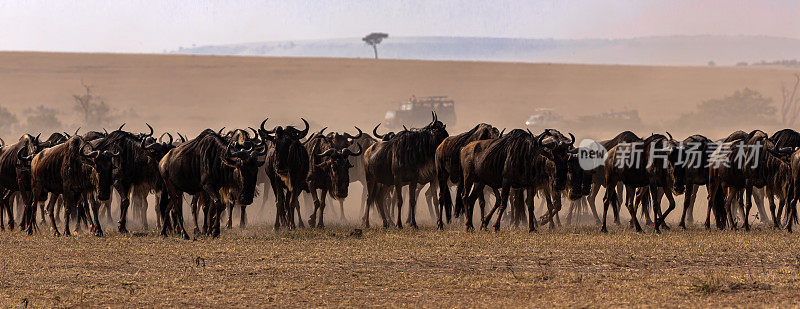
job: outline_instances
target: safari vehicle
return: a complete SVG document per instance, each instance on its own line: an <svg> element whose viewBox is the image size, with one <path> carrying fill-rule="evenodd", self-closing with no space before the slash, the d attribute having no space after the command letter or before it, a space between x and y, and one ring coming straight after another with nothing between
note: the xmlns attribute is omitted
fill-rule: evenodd
<svg viewBox="0 0 800 309"><path fill-rule="evenodd" d="M400 129L404 125L409 128L416 127L421 127L429 123L431 118L431 111L436 112L438 119L448 125L454 125L456 122L456 118L453 100L446 96L435 96L417 97L412 95L406 102L401 103L397 110L386 111L384 125L390 129Z"/></svg>
<svg viewBox="0 0 800 309"><path fill-rule="evenodd" d="M529 127L536 128L548 128L555 127L562 123L564 119L563 115L556 113L553 109L547 108L537 108L533 114L526 120L525 125Z"/></svg>

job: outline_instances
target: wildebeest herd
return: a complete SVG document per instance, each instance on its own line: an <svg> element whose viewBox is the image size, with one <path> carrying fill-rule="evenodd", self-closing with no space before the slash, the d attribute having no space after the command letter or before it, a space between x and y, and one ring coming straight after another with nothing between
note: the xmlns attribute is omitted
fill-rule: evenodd
<svg viewBox="0 0 800 309"><path fill-rule="evenodd" d="M309 194L314 207L306 222L312 227L323 227L327 196L338 201L342 220L350 183L359 181L365 189L362 196L363 226L370 227L370 210L375 208L384 227L403 227L403 205L408 201L406 224L416 228L416 202L426 184L425 200L438 228L460 217L468 230L473 230L474 203L480 204L480 229L486 229L496 213L493 229L498 230L506 213L514 226L527 221L529 231L535 231L540 224L559 225L562 200L570 203L566 221L571 221L574 212L588 208L605 233L609 207L618 225L623 194L631 218L630 225L637 231L643 231L636 215L640 213L656 232L668 227L664 219L676 208L674 195L686 194L679 226L685 228L690 218L700 185L709 191L705 226L710 229L712 212L718 229L749 229L751 203L755 199L762 222L792 231L800 185L800 133L784 128L770 136L761 130L735 132L717 142L698 134L677 141L670 135L652 134L644 139L629 131L596 143L604 148L603 164L587 167L573 136L550 128L538 134L518 128L506 132L483 122L466 132L451 136L434 112L430 123L423 127L378 134L380 123L371 131L374 138L355 126L356 133L315 131L310 134L308 122L303 118L304 127L282 126L266 129L267 118L256 127L226 131L207 129L191 140L177 132L178 140L166 132L156 139L151 125L145 133L127 132L122 125L114 132L53 133L46 141L30 134L22 135L17 143L0 147L0 228L14 229L15 208L22 210L20 227L30 234L38 231L37 210L43 225L48 221L55 236L60 234L57 224L62 210L64 235L81 226L101 237L101 212L110 220L112 190L120 195L118 231L127 233L128 208L147 230L147 196L155 194L158 226L162 235L176 234L188 239L183 216L184 195L189 195L195 235L218 236L227 209L227 227L231 226L234 206L241 207L240 226L246 226L246 206L252 203L262 183L264 201L271 190L276 204L274 228L305 226L299 201L301 194ZM534 213L534 198L538 195L547 204L546 212L537 219ZM602 218L595 209L595 197L604 186ZM485 209L487 193L493 196L494 203L490 209ZM665 196L669 204L662 212L661 201ZM769 215L764 208L763 198L769 202Z"/></svg>

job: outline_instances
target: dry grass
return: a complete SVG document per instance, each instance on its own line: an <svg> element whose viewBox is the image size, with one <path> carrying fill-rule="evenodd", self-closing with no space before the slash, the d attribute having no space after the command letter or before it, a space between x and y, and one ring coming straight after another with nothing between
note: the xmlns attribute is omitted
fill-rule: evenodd
<svg viewBox="0 0 800 309"><path fill-rule="evenodd" d="M151 307L162 305L201 306L360 306L369 305L438 307L491 306L558 306L583 307L653 305L658 306L717 306L792 305L800 301L800 247L796 236L777 231L757 229L751 232L709 231L698 229L641 235L613 227L610 234L600 234L595 227L567 228L530 234L518 230L466 233L458 226L451 226L448 231L379 229L365 230L362 236L352 232L354 227L274 232L264 227L224 231L222 238L190 241L146 235L121 235L114 233L100 239L86 234L71 238L55 238L46 233L30 237L16 231L0 233L0 245L3 251L0 296L2 306L68 307L73 306Z"/></svg>

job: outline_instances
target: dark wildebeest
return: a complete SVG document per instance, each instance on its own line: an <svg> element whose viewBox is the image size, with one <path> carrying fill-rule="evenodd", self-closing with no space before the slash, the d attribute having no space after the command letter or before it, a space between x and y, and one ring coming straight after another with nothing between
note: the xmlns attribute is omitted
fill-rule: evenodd
<svg viewBox="0 0 800 309"><path fill-rule="evenodd" d="M704 136L697 134L685 138L682 143L685 155L685 159L683 165L685 172L685 177L686 193L684 199L684 206L679 226L685 229L687 219L691 224L693 221L693 206L697 196L697 191L700 186L705 186L708 193L709 163L709 157L714 146L712 141Z"/></svg>
<svg viewBox="0 0 800 309"><path fill-rule="evenodd" d="M209 205L206 215L209 226L207 233L214 237L220 236L220 214L224 211L223 198L231 196L227 192L236 192L236 202L248 206L254 198L257 169L265 163L257 158L264 153L263 144L253 145L253 149L241 149L211 129L204 131L196 138L170 150L159 163L159 171L164 182L166 194L162 194L160 206L164 220L170 219L183 238L190 238L185 231L182 213L182 202L183 194L200 195ZM161 234L167 236L167 224L163 224Z"/></svg>
<svg viewBox="0 0 800 309"><path fill-rule="evenodd" d="M470 130L460 134L448 137L441 142L436 151L436 164L439 192L439 204L437 208L437 228L443 228L442 213L444 211L446 215L446 219L449 224L453 205L449 183L455 184L457 189L456 196L458 197L455 202L455 216L458 217L463 211L463 182L460 158L460 152L462 148L471 142L479 140L494 139L499 137L500 133L498 129L488 124L480 123Z"/></svg>
<svg viewBox="0 0 800 309"><path fill-rule="evenodd" d="M115 149L121 154L116 158L114 173L114 187L121 198L120 207L120 217L118 231L122 233L127 233L127 220L128 208L131 202L131 194L138 197L137 200L147 202L142 197L153 191L158 190L158 162L152 159L142 145L143 140L152 136L154 132L151 126L147 123L150 133L135 134L121 130L122 126L118 129L110 133L104 138L98 140L93 144L95 148L100 151ZM147 206L140 206L146 209Z"/></svg>
<svg viewBox="0 0 800 309"><path fill-rule="evenodd" d="M747 146L745 153L748 159L756 160L754 164L744 164L744 175L747 180L746 197L746 215L748 214L752 204L753 189L766 191L771 211L771 218L775 227L780 227L780 216L776 218L775 205L773 197L777 194L782 209L788 200L789 187L791 179L791 167L789 163L789 157L793 151L793 147L778 148L774 141L770 139L766 133L760 130L755 130L749 134L749 138L746 142ZM763 207L763 194L756 194L757 205L763 222L768 223ZM745 218L745 228L749 229L749 221ZM789 134L783 134L784 137Z"/></svg>
<svg viewBox="0 0 800 309"><path fill-rule="evenodd" d="M773 134L770 138L774 143L776 149L783 149L790 148L795 149L800 148L800 133L789 128L780 130ZM774 226L780 226L785 203L781 203L776 214L774 209L772 217ZM774 204L773 197L766 194L771 207L774 208ZM758 195L755 200L758 206L762 207L764 206L759 204L761 201ZM789 210L785 208L787 215ZM774 222L776 218L779 222Z"/></svg>
<svg viewBox="0 0 800 309"><path fill-rule="evenodd" d="M46 193L51 193L53 199L62 194L64 202L64 229L66 237L71 234L69 223L72 209L80 210L82 208L81 204L91 204L93 210L92 229L95 235L102 236L102 230L98 218L99 202L94 198L104 201L110 197L112 181L113 158L120 154L108 150L100 151L92 150L88 153L84 152L87 146L91 149L91 145L80 136L75 135L66 142L44 150L34 156L31 163L32 194L35 198ZM52 203L47 207L53 232L56 236L60 236L55 220ZM36 206L26 207L27 218L35 218ZM28 227L28 234L33 232L33 222Z"/></svg>
<svg viewBox="0 0 800 309"><path fill-rule="evenodd" d="M291 228L295 228L294 211L298 214L299 226L304 226L300 212L298 197L303 190L307 190L307 178L309 167L309 154L300 141L308 134L309 126L307 121L301 117L305 127L302 131L292 126L276 127L272 130L264 130L263 123L258 132L263 140L269 141L270 146L267 152L266 161L266 172L274 194L276 198L276 216L274 228L279 229L282 223Z"/></svg>
<svg viewBox="0 0 800 309"><path fill-rule="evenodd" d="M171 134L166 132L157 140L142 139L142 145L141 145L152 161L158 162L172 149L186 141L185 137L181 136L181 142L175 142ZM147 226L147 219L146 215L147 207L146 195L142 197L134 195L134 208L138 210L138 215L142 221L142 225L146 230ZM159 172L157 175L157 185L155 186L156 200L156 210L157 228L160 228L163 220L158 203L161 194L164 194L163 190L164 186ZM164 142L163 138L166 135L170 139ZM139 205L138 209L136 205Z"/></svg>
<svg viewBox="0 0 800 309"><path fill-rule="evenodd" d="M636 211L634 207L634 196L636 188L647 187L652 197L654 220L654 230L660 233L660 226L665 224L665 218L675 207L675 202L671 193L682 194L685 188L683 168L679 164L680 147L672 138L668 138L660 134L653 134L641 143L626 143L617 145L609 150L605 163L606 193L604 199L603 223L601 231L607 232L606 219L608 207L618 202L616 187L619 182L625 185L626 197L625 203L628 208L637 233L643 231L636 218ZM665 194L669 203L668 209L662 214L660 207L661 197L660 192Z"/></svg>
<svg viewBox="0 0 800 309"><path fill-rule="evenodd" d="M255 129L250 128L255 135L251 137L248 131L241 129L236 129L229 132L225 137L231 142L233 142L243 148L251 147L251 145L261 143L258 133ZM247 205L239 205L241 210L240 215L240 228L244 228L246 226L247 218L247 213L246 211ZM232 223L233 209L236 203L229 203L227 206L228 213L226 226L228 229L232 228ZM265 182L266 175L259 175L259 177L264 177L260 180ZM267 191L261 192L264 194L263 199L266 199ZM259 168L259 174L262 174L262 170ZM260 158L260 160L265 160L265 158ZM235 199L230 199L230 201L235 201ZM269 119L265 119L264 123ZM258 183L258 176L257 178L257 185Z"/></svg>
<svg viewBox="0 0 800 309"><path fill-rule="evenodd" d="M495 139L477 141L470 143L461 150L460 158L464 184L464 201L466 224L467 230L472 230L472 217L476 193L482 194L485 185L495 190L501 190L500 195L492 209L482 219L481 229L486 228L494 213L499 208L498 217L494 225L495 231L499 230L502 217L507 205L511 189L525 189L528 197L525 201L528 207L528 218L535 218L533 211L533 197L535 193L535 180L541 178L537 173L543 172L544 168L536 165L537 159L541 156L551 159L552 154L541 147L541 140L545 135L536 136L523 130L515 129L502 137ZM535 220L529 220L529 231L535 231ZM545 160L538 160L541 164Z"/></svg>
<svg viewBox="0 0 800 309"><path fill-rule="evenodd" d="M368 201L363 219L364 225L369 227L369 207L374 204L379 210L385 225L388 223L380 203L388 198L389 189L393 186L397 207L397 227L402 229L402 207L403 201L402 190L403 186L409 186L409 205L408 222L413 227L417 227L415 215L417 196L417 185L421 183L429 183L435 179L435 153L438 146L448 135L445 124L438 120L436 114L432 112L432 121L424 127L417 130L409 130L403 131L388 141L375 144L365 151L364 160L365 172L368 185Z"/></svg>
<svg viewBox="0 0 800 309"><path fill-rule="evenodd" d="M586 198L590 209L591 210L597 225L602 224L596 210L596 197L598 194L601 187L605 187L606 183L604 166L601 164L593 169L587 170L584 173L591 177L591 182L587 184L590 185L590 190ZM602 149L606 151L622 143L633 143L644 141L631 131L623 131L613 138L611 139L598 142ZM623 188L622 183L616 188L618 195L617 206L622 203L621 197ZM619 207L613 209L614 221L616 224L620 224L619 219ZM584 186L584 191L586 191L586 186Z"/></svg>
<svg viewBox="0 0 800 309"><path fill-rule="evenodd" d="M39 139L39 134L35 137L29 134L24 134L16 144L4 147L0 155L0 186L4 191L4 195L0 200L0 211L5 209L8 214L8 224L10 229L13 229L13 210L9 201L15 192L20 192L23 198L24 208L32 207L35 202L35 198L31 195L30 176L30 159L25 158L31 158L42 149L41 143ZM28 223L35 225L35 218L26 218L23 210L23 217L21 223L21 228L27 228Z"/></svg>
<svg viewBox="0 0 800 309"><path fill-rule="evenodd" d="M352 166L349 161L350 156L360 156L362 152L361 147L355 154L348 147L364 135L360 128L355 127L358 133L355 137L347 133L340 134L336 132L332 132L327 135L316 134L303 144L309 154L310 163L307 179L307 187L314 204L314 209L309 219L309 227L317 226L316 216L318 211L320 212L319 227L324 227L324 211L326 204L326 196L330 190L332 197L342 202L347 197L350 180L349 170ZM341 210L343 215L344 210L342 205Z"/></svg>

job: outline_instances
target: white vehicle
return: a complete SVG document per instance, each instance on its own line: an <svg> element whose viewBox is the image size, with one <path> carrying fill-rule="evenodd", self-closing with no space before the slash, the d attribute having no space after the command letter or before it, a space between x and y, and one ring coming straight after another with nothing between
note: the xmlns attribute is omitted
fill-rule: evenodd
<svg viewBox="0 0 800 309"><path fill-rule="evenodd" d="M532 127L543 128L551 127L555 126L563 121L564 119L563 115L559 114L548 108L538 108L525 122L526 126Z"/></svg>

